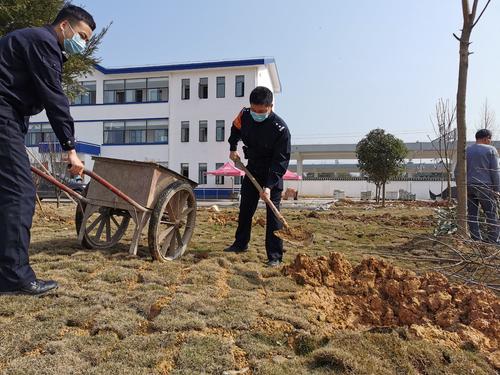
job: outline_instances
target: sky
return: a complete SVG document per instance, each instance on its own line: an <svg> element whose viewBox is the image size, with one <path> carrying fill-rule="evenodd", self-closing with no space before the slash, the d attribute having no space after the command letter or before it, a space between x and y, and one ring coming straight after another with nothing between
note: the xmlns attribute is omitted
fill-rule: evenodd
<svg viewBox="0 0 500 375"><path fill-rule="evenodd" d="M458 42L451 34L460 32L462 17L460 0L364 0L350 1L328 0L274 0L258 1L228 0L73 0L74 4L83 6L92 13L99 27L113 23L98 53L105 67L129 66L226 59L237 59L266 56L275 58L282 85L282 93L276 95L276 111L287 123L291 131L293 144L336 143L356 143L373 128L382 128L407 142L424 141L436 137L431 120L437 100L441 98L455 102L458 76ZM500 2L493 0L472 34L470 51L467 102L468 140L474 138L485 101L500 123Z"/></svg>

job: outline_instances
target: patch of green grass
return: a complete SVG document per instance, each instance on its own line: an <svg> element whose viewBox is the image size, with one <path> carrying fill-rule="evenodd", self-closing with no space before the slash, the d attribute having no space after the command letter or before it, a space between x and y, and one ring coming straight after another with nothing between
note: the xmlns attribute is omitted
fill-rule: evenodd
<svg viewBox="0 0 500 375"><path fill-rule="evenodd" d="M380 331L376 333L333 331L328 321L318 320L318 314L312 307L300 304L296 297L304 288L282 274L282 268L265 268L264 228L253 227L249 253L228 255L221 250L233 242L237 222L229 221L227 225L217 225L209 220L213 214L202 209L197 212L197 226L189 249L181 259L166 263L152 262L148 253L145 232L142 237L138 258L128 254L133 225L114 249L102 251L82 250L76 242L73 223L74 208L68 205L50 216L62 216L61 220L35 219L32 238L31 260L38 277L53 278L60 282L60 290L42 298L0 297L0 374L93 374L164 374L172 364L171 374L216 374L249 366L253 374L303 374L320 375L336 373L349 374L495 374L479 351L454 350L402 335ZM412 240L414 234L431 232L432 228L411 226L412 220L426 220L433 210L407 207L366 210L363 206L349 206L318 213L309 219L310 211L284 210L284 214L293 226L304 226L316 234L315 243L306 250L285 244L285 262L291 262L298 253L306 252L312 256L328 255L332 251L340 251L354 264L367 255L382 253L389 259L403 251L426 250L425 243ZM238 209L224 207L220 214L234 217ZM406 233L388 230L389 224L399 229L404 221ZM415 263L395 262L415 270ZM265 212L259 208L258 216Z"/></svg>
<svg viewBox="0 0 500 375"><path fill-rule="evenodd" d="M236 338L236 345L244 350L248 355L248 357L252 364L257 362L258 360L267 359L277 355L286 356L293 355L293 350L288 345L288 337L282 332L269 333L259 332L245 332Z"/></svg>
<svg viewBox="0 0 500 375"><path fill-rule="evenodd" d="M255 324L259 315L252 304L246 297L234 296L225 299L217 303L216 308L213 314L207 317L207 325L210 327L218 327L233 330L248 330Z"/></svg>
<svg viewBox="0 0 500 375"><path fill-rule="evenodd" d="M404 340L396 333L383 334L377 333L339 331L331 337L327 345L312 352L309 357L311 368L322 368L327 369L335 373L363 375L401 374L418 375L423 373L428 374L496 374L484 360L477 356L473 362L465 352L453 350L445 347L420 340Z"/></svg>
<svg viewBox="0 0 500 375"><path fill-rule="evenodd" d="M83 374L90 366L88 362L78 357L69 354L61 355L52 355L36 355L19 357L10 362L7 368L3 369L2 374L5 375L48 375Z"/></svg>
<svg viewBox="0 0 500 375"><path fill-rule="evenodd" d="M226 370L234 370L236 365L231 351L232 343L226 338L215 336L191 336L185 341L180 349L176 362L175 367L172 373L177 375L184 374L220 374Z"/></svg>
<svg viewBox="0 0 500 375"><path fill-rule="evenodd" d="M95 316L94 316L92 324L90 328L90 333L94 335L104 331L112 332L116 334L118 338L123 339L140 331L140 327L146 323L146 320L135 312L127 307L120 306L112 309L103 309Z"/></svg>
<svg viewBox="0 0 500 375"><path fill-rule="evenodd" d="M138 335L130 336L121 341L114 346L113 351L109 354L108 361L122 364L130 368L143 368L154 369L164 356L165 350L174 348L176 343L176 334L167 333L165 334Z"/></svg>
<svg viewBox="0 0 500 375"><path fill-rule="evenodd" d="M293 307L293 305L288 305L273 303L273 304L261 308L259 312L264 316L274 320L287 322L294 326L296 329L300 329L310 331L316 322L317 314L310 310L306 310L300 306Z"/></svg>

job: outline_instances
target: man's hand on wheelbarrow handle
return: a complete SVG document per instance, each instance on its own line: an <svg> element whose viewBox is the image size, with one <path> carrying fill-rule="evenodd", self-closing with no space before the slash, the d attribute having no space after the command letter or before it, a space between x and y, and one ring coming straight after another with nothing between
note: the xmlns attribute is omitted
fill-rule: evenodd
<svg viewBox="0 0 500 375"><path fill-rule="evenodd" d="M82 162L77 155L76 151L74 149L69 151L68 152L68 165L69 173L74 176L77 175L82 175L84 170L84 166Z"/></svg>

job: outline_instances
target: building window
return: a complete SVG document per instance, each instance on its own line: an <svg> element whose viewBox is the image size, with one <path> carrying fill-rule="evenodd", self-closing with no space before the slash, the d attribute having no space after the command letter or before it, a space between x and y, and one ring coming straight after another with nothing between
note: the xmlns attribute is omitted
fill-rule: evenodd
<svg viewBox="0 0 500 375"><path fill-rule="evenodd" d="M25 145L30 147L33 146L38 146L38 144L42 142L43 138L43 134L41 128L41 124L38 124L34 125L30 125L30 127L25 137Z"/></svg>
<svg viewBox="0 0 500 375"><path fill-rule="evenodd" d="M157 120L147 120L147 143L168 143L168 119L161 119Z"/></svg>
<svg viewBox="0 0 500 375"><path fill-rule="evenodd" d="M208 134L208 123L206 120L202 120L200 121L199 122L199 142L207 142Z"/></svg>
<svg viewBox="0 0 500 375"><path fill-rule="evenodd" d="M207 99L208 97L208 78L200 78L199 85L199 98L202 99Z"/></svg>
<svg viewBox="0 0 500 375"><path fill-rule="evenodd" d="M71 105L85 105L96 104L96 81L87 81L83 82L79 82L83 89L83 91L71 101Z"/></svg>
<svg viewBox="0 0 500 375"><path fill-rule="evenodd" d="M224 176L215 176L215 184L218 185L223 185L224 183ZM217 169L221 168L224 164L225 163L216 163L215 168L216 169Z"/></svg>
<svg viewBox="0 0 500 375"><path fill-rule="evenodd" d="M182 121L181 124L181 142L189 142L189 121Z"/></svg>
<svg viewBox="0 0 500 375"><path fill-rule="evenodd" d="M137 144L160 143L168 144L168 119L159 119L155 120L138 120L116 121L108 121L104 122L103 144Z"/></svg>
<svg viewBox="0 0 500 375"><path fill-rule="evenodd" d="M225 77L217 77L216 80L216 97L219 98L225 98Z"/></svg>
<svg viewBox="0 0 500 375"><path fill-rule="evenodd" d="M108 80L104 82L104 104L115 103L125 103L125 80Z"/></svg>
<svg viewBox="0 0 500 375"><path fill-rule="evenodd" d="M168 77L162 77L158 78L150 78L147 80L148 96L148 102L155 102L159 101L166 102L169 100L169 81Z"/></svg>
<svg viewBox="0 0 500 375"><path fill-rule="evenodd" d="M199 170L198 183L201 184L207 184L207 163L199 163Z"/></svg>
<svg viewBox="0 0 500 375"><path fill-rule="evenodd" d="M162 101L168 101L168 77L160 77L158 78L119 80L110 80L104 81L104 104L125 103L136 103Z"/></svg>
<svg viewBox="0 0 500 375"><path fill-rule="evenodd" d="M127 121L125 129L125 144L138 144L146 143L146 131L147 125L145 120L134 120L132 121Z"/></svg>
<svg viewBox="0 0 500 375"><path fill-rule="evenodd" d="M53 143L58 142L57 138L51 127L49 123L45 123L41 124L35 124L31 125L28 132L25 137L25 145L29 147L37 147L41 143Z"/></svg>
<svg viewBox="0 0 500 375"><path fill-rule="evenodd" d="M181 98L182 100L186 100L190 99L190 79L182 79L181 88Z"/></svg>
<svg viewBox="0 0 500 375"><path fill-rule="evenodd" d="M129 103L145 102L147 99L147 79L130 79L125 81L126 95L126 102Z"/></svg>
<svg viewBox="0 0 500 375"><path fill-rule="evenodd" d="M239 75L235 77L235 96L238 97L244 97L245 85L244 79L245 77L243 75Z"/></svg>
<svg viewBox="0 0 500 375"><path fill-rule="evenodd" d="M105 122L103 127L104 131L103 138L103 144L124 144L125 136L125 121L108 121L110 122Z"/></svg>
<svg viewBox="0 0 500 375"><path fill-rule="evenodd" d="M185 177L188 178L189 178L189 164L187 163L181 163L180 168L180 174Z"/></svg>
<svg viewBox="0 0 500 375"><path fill-rule="evenodd" d="M237 185L241 185L242 177L240 176L235 176L233 177L234 179L234 184Z"/></svg>
<svg viewBox="0 0 500 375"><path fill-rule="evenodd" d="M216 141L219 142L223 142L225 139L225 121L223 120L216 120Z"/></svg>

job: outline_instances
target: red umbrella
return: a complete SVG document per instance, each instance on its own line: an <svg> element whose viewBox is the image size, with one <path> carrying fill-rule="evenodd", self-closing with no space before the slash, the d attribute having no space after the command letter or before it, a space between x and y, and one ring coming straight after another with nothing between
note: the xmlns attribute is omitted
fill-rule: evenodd
<svg viewBox="0 0 500 375"><path fill-rule="evenodd" d="M301 176L296 173L289 170L288 169L284 175L283 174L283 179L286 180L302 180L302 176Z"/></svg>
<svg viewBox="0 0 500 375"><path fill-rule="evenodd" d="M209 171L205 173L217 176L241 176L245 175L245 173L239 169L235 167L233 163L229 162L226 162L223 166L213 171Z"/></svg>
<svg viewBox="0 0 500 375"><path fill-rule="evenodd" d="M246 174L241 170L237 168L236 168L232 162L226 162L223 166L213 171L209 171L205 173L217 176L229 176L233 177L238 176L243 176ZM234 194L234 177L232 180L232 191Z"/></svg>

